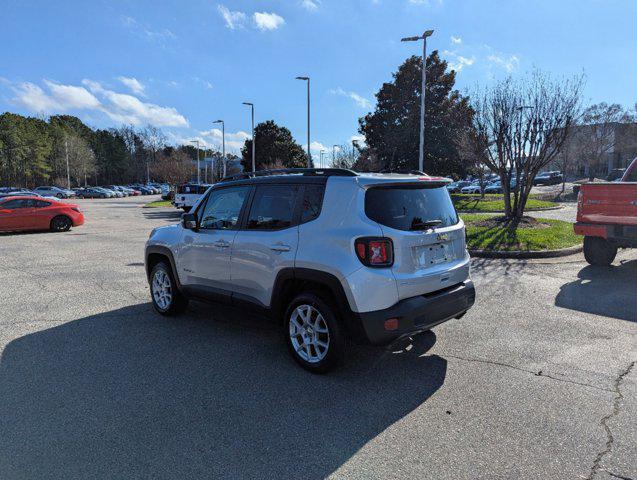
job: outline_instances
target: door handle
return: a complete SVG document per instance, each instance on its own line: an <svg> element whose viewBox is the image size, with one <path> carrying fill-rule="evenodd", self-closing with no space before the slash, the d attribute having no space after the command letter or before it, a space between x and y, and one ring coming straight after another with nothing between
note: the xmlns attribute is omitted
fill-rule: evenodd
<svg viewBox="0 0 637 480"><path fill-rule="evenodd" d="M278 252L289 252L291 249L291 247L287 245L279 244L275 245L273 245L269 248L272 250Z"/></svg>
<svg viewBox="0 0 637 480"><path fill-rule="evenodd" d="M230 243L224 240L219 240L215 242L214 241L214 245L218 247L225 248L229 247L230 245Z"/></svg>

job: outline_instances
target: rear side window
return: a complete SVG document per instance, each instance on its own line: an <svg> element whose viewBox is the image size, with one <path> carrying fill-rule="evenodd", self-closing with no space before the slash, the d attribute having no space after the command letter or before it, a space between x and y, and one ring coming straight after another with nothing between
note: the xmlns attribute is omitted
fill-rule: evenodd
<svg viewBox="0 0 637 480"><path fill-rule="evenodd" d="M378 187L369 189L366 193L365 200L365 211L368 218L386 226L403 231L422 230L427 222L441 221L435 226L442 227L458 224L458 217L449 195L448 190L444 187L425 188L418 186L416 187Z"/></svg>
<svg viewBox="0 0 637 480"><path fill-rule="evenodd" d="M323 199L324 187L317 185L307 185L304 190L304 194L301 215L301 223L308 222L318 217L320 213Z"/></svg>
<svg viewBox="0 0 637 480"><path fill-rule="evenodd" d="M37 200L35 202L35 207L38 208L42 208L51 206L51 203L49 202Z"/></svg>
<svg viewBox="0 0 637 480"><path fill-rule="evenodd" d="M271 230L288 228L293 225L294 213L297 199L300 187L291 185L271 185L269 186L258 186L256 190L248 218L247 229L254 230Z"/></svg>

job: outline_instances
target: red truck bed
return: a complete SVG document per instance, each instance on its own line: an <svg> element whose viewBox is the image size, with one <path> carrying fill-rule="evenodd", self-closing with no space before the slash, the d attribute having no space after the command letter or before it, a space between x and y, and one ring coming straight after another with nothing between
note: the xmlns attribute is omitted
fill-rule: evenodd
<svg viewBox="0 0 637 480"><path fill-rule="evenodd" d="M637 158L627 170L621 182L595 183L583 184L580 189L578 201L577 221L574 226L575 233L585 236L584 241L584 253L588 262L595 265L609 265L614 259L618 248L637 248Z"/></svg>

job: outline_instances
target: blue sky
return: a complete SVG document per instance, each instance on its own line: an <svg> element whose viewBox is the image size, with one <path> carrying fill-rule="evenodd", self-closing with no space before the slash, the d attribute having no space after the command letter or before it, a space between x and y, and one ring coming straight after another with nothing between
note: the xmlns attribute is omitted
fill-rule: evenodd
<svg viewBox="0 0 637 480"><path fill-rule="evenodd" d="M225 119L229 150L238 148L249 131L249 110L241 102L255 102L256 122L271 119L289 128L301 145L306 139L305 85L293 77L308 74L312 80L312 139L315 150L349 142L357 133L357 119L373 107L374 93L408 55L420 53L418 44L402 44L399 38L418 34L429 27L436 31L428 44L458 69L457 88L468 91L507 75L520 75L536 67L558 76L586 72L585 102L617 102L629 107L637 102L637 37L634 32L637 2L631 0L475 1L429 0L308 0L70 1L2 0L0 39L0 110L36 115L67 113L77 115L93 127L110 127L125 123L158 125L177 143L197 138L212 145L219 144L219 131L213 129L212 120Z"/></svg>

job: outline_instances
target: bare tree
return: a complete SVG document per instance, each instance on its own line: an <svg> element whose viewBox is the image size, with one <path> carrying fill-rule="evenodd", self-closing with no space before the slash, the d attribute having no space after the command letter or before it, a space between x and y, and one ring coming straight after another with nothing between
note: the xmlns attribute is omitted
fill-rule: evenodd
<svg viewBox="0 0 637 480"><path fill-rule="evenodd" d="M477 175L481 189L481 197L484 197L484 189L486 185L485 173L485 165L487 160L488 138L481 134L473 127L468 127L458 132L458 136L456 139L456 147L460 156L469 170L473 171Z"/></svg>
<svg viewBox="0 0 637 480"><path fill-rule="evenodd" d="M86 186L89 178L97 173L97 166L94 152L85 140L79 136L72 134L67 137L68 158L70 175L74 179L76 184Z"/></svg>
<svg viewBox="0 0 637 480"><path fill-rule="evenodd" d="M162 130L152 125L148 125L142 129L139 135L147 152L146 159L147 182L150 182L150 163L156 161L157 152L165 146L168 140Z"/></svg>
<svg viewBox="0 0 637 480"><path fill-rule="evenodd" d="M346 145L342 145L337 147L336 148L335 157L331 165L333 168L337 168L352 169L357 159L356 153L354 149L354 146L350 147Z"/></svg>
<svg viewBox="0 0 637 480"><path fill-rule="evenodd" d="M629 112L625 111L621 105L617 104L608 104L603 102L589 107L584 111L578 133L578 143L580 153L587 163L588 177L591 182L594 178L596 169L603 161L605 156L615 148L618 140L616 134L616 127L618 123L625 123L631 120Z"/></svg>
<svg viewBox="0 0 637 480"><path fill-rule="evenodd" d="M584 81L583 75L568 79L552 80L548 75L536 70L527 77L517 80L510 78L498 82L492 87L476 95L474 125L478 136L486 140L487 148L483 160L485 166L499 175L504 195L505 215L507 219L517 221L522 218L535 175L555 159L580 111L581 93Z"/></svg>
<svg viewBox="0 0 637 480"><path fill-rule="evenodd" d="M181 183L186 182L190 179L192 170L192 163L190 157L182 151L174 150L169 156L161 152L157 153L155 161L152 163L151 170L154 178L164 181L172 185L177 185Z"/></svg>

